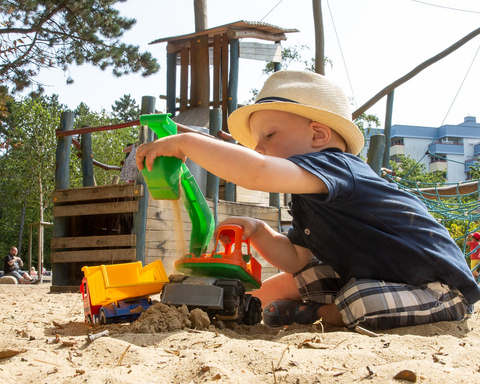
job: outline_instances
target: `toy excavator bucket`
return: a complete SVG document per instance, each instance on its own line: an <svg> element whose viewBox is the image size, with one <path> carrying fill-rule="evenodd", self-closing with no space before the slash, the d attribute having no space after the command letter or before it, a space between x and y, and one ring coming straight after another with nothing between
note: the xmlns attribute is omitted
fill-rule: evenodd
<svg viewBox="0 0 480 384"><path fill-rule="evenodd" d="M126 299L159 293L162 289L164 284L169 282L166 272L161 261L158 260L142 268L141 261L130 263L94 266L92 267L84 266L82 270L87 281L92 305L104 305Z"/></svg>
<svg viewBox="0 0 480 384"><path fill-rule="evenodd" d="M174 157L166 157L162 156L155 159L152 171L148 171L146 167L142 168L142 173L147 185L149 191L153 199L158 200L177 200L180 196L180 180L182 160ZM140 118L140 125L148 125L151 130L160 138L176 134L177 130L176 124L170 119L168 114L154 114L150 115L142 115Z"/></svg>
<svg viewBox="0 0 480 384"><path fill-rule="evenodd" d="M250 254L250 244L249 239L242 240L243 230L240 226L234 225L224 225L219 229L214 249L211 253L207 253L197 257L191 254L175 262L175 266L176 270L187 275L194 276L225 278L238 279L244 283L246 290L258 289L261 285L261 264ZM230 238L230 243L225 244L225 252L216 252L221 234ZM247 247L247 253L243 254L242 247L243 242Z"/></svg>

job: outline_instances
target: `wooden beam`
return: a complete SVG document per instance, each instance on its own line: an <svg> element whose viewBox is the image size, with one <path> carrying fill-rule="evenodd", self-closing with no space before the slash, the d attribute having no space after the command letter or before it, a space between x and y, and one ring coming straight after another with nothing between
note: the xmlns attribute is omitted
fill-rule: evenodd
<svg viewBox="0 0 480 384"><path fill-rule="evenodd" d="M456 50L475 37L480 34L480 28L478 28L443 51L420 64L408 73L395 81L376 94L376 95L352 113L352 119L355 119L375 104L381 99L395 89L407 81L411 79L419 73L431 65L447 56Z"/></svg>
<svg viewBox="0 0 480 384"><path fill-rule="evenodd" d="M436 200L437 198L437 193L442 198L453 198L453 197L471 194L479 191L479 182L471 182L450 186L441 187L435 188L422 188L418 191L413 189L410 190L414 193L422 196L426 198Z"/></svg>
<svg viewBox="0 0 480 384"><path fill-rule="evenodd" d="M101 250L79 251L53 252L51 254L51 263L62 263L85 262L93 262L102 263L115 261L116 262L121 261L132 262L136 260L136 249L115 249L111 250Z"/></svg>
<svg viewBox="0 0 480 384"><path fill-rule="evenodd" d="M92 160L94 166L96 166L104 170L120 170L120 172L122 168L121 166L117 166L107 165L95 160ZM83 156L81 152L77 152L76 154L78 158L82 159ZM72 139L72 142L77 141L74 139Z"/></svg>
<svg viewBox="0 0 480 384"><path fill-rule="evenodd" d="M132 234L128 234L126 235L96 236L76 237L54 238L51 241L51 247L56 249L61 248L85 248L108 247L136 247L136 235Z"/></svg>
<svg viewBox="0 0 480 384"><path fill-rule="evenodd" d="M274 34L251 28L239 29L232 29L227 30L227 37L230 39L234 39L253 38L270 41L276 41L287 40L285 33L280 33Z"/></svg>
<svg viewBox="0 0 480 384"><path fill-rule="evenodd" d="M138 212L138 201L124 201L122 202L100 203L57 206L53 207L52 213L53 217L61 217L82 216L91 215L110 214L125 213Z"/></svg>
<svg viewBox="0 0 480 384"><path fill-rule="evenodd" d="M104 126L90 127L66 131L62 131L56 130L56 136L59 137L71 136L74 135L88 133L113 130L140 125L139 120L135 120L122 123Z"/></svg>
<svg viewBox="0 0 480 384"><path fill-rule="evenodd" d="M144 192L144 185L133 183L126 183L124 184L108 185L102 186L66 189L58 189L53 192L52 196L52 200L54 204L84 201L104 199L111 199L135 197L143 196Z"/></svg>

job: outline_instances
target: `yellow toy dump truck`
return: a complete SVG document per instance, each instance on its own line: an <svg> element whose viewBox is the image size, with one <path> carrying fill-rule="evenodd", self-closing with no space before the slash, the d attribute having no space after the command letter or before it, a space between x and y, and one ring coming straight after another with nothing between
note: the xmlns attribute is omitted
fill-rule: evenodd
<svg viewBox="0 0 480 384"><path fill-rule="evenodd" d="M149 295L160 293L164 284L169 281L162 262L158 260L142 268L142 264L140 261L132 263L83 267L84 276L80 288L84 303L85 322L90 323L107 324L121 322L130 322L135 320L152 304Z"/></svg>

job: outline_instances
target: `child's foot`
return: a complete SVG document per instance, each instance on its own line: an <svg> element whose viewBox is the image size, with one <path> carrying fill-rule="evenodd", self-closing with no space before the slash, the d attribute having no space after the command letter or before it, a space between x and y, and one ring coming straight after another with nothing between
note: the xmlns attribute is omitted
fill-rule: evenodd
<svg viewBox="0 0 480 384"><path fill-rule="evenodd" d="M318 318L317 311L323 304L308 302L289 300L276 300L267 305L264 309L263 314L264 324L271 326L278 326L289 325L294 323L303 324L313 324Z"/></svg>

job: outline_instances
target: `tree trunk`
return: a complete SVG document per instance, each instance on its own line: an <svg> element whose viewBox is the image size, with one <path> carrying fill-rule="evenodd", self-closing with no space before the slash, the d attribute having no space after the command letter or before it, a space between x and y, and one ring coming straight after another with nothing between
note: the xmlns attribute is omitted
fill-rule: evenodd
<svg viewBox="0 0 480 384"><path fill-rule="evenodd" d="M312 0L314 20L315 32L315 72L325 76L325 64L324 49L325 45L324 42L323 19L322 13L321 0Z"/></svg>
<svg viewBox="0 0 480 384"><path fill-rule="evenodd" d="M43 252L43 227L41 223L44 221L44 212L43 193L42 178L42 174L41 169L38 176L39 184L39 190L40 212L40 217L39 221L40 221L38 229L38 257L37 261L38 265L38 275L40 279L43 268L43 259L44 261Z"/></svg>
<svg viewBox="0 0 480 384"><path fill-rule="evenodd" d="M22 211L20 225L19 233L18 248L18 257L21 257L22 240L24 227L25 223L25 216L27 203L25 202L22 208Z"/></svg>
<svg viewBox="0 0 480 384"><path fill-rule="evenodd" d="M207 15L207 0L194 0L194 4L195 24L195 31L198 32L204 30L208 28Z"/></svg>

